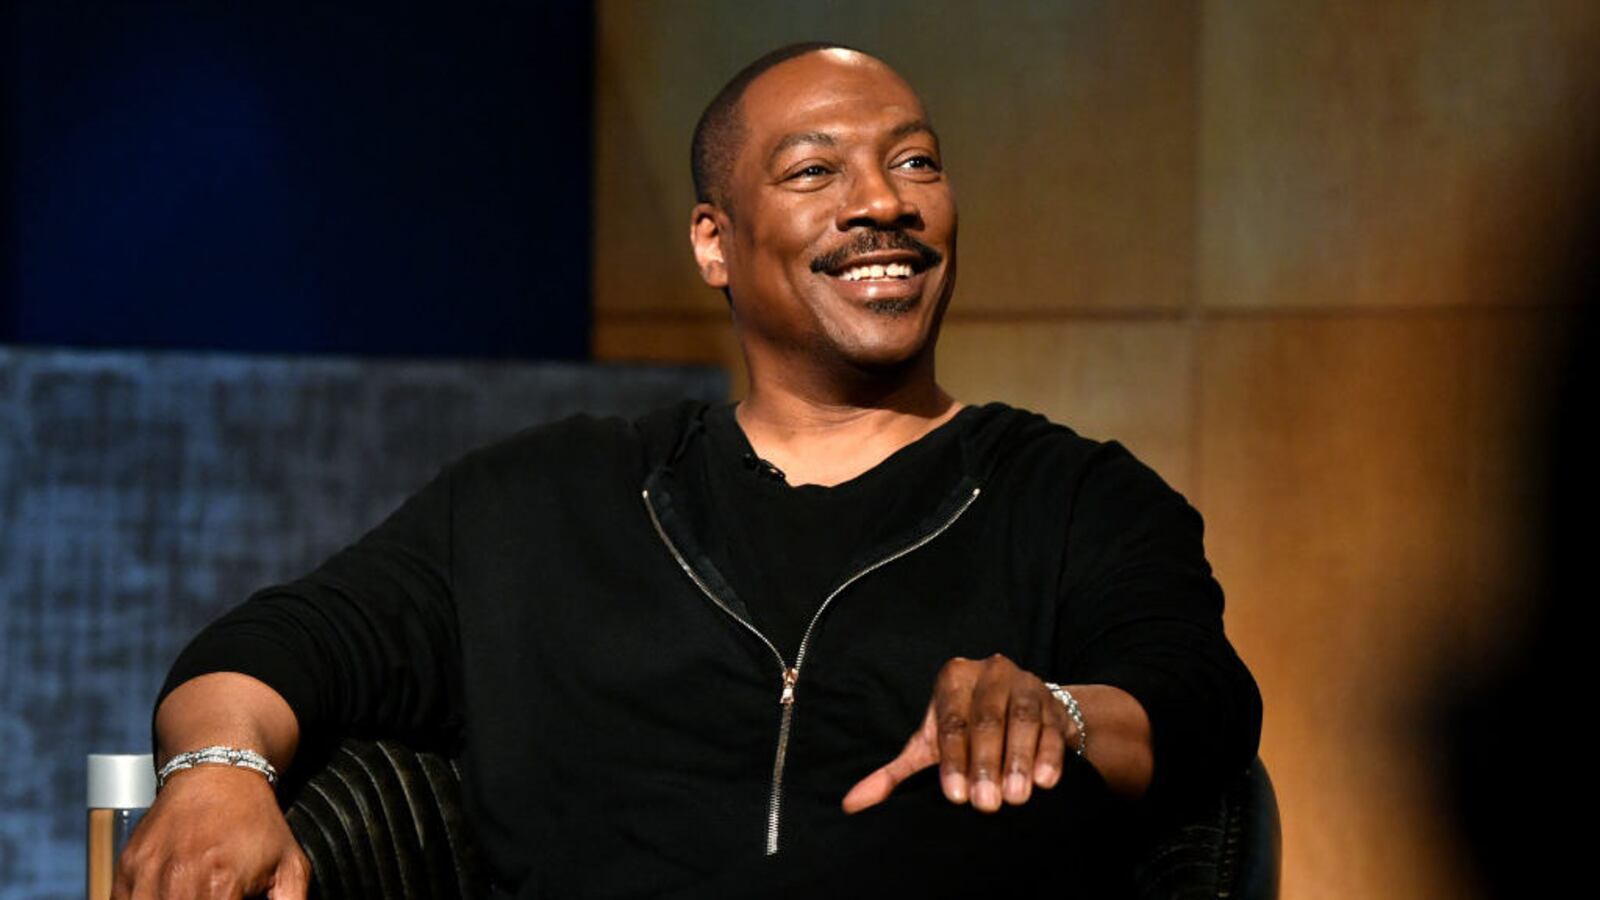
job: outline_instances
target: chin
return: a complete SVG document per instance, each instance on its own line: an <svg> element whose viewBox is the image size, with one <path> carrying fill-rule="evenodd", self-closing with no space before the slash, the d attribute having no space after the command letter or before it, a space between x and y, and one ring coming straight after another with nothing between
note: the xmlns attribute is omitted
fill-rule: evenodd
<svg viewBox="0 0 1600 900"><path fill-rule="evenodd" d="M916 367L930 348L927 342L919 341L914 343L889 342L855 347L841 354L841 361L857 372L879 376L905 372Z"/></svg>

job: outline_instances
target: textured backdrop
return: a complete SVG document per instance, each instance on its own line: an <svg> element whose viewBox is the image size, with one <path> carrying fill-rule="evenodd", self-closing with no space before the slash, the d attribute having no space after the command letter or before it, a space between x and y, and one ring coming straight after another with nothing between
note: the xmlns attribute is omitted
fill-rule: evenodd
<svg viewBox="0 0 1600 900"><path fill-rule="evenodd" d="M0 759L0 897L82 897L84 758L88 752L147 752L151 701L172 658L197 628L262 584L299 574L379 521L443 462L466 449L530 424L581 410L629 415L688 395L713 400L727 396L726 377L720 370L647 367L370 361L0 349Z"/></svg>

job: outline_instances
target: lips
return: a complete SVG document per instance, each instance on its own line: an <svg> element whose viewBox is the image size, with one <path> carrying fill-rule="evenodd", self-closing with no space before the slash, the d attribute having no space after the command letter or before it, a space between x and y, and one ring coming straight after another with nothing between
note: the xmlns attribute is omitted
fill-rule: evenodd
<svg viewBox="0 0 1600 900"><path fill-rule="evenodd" d="M852 260L835 273L828 273L827 280L836 295L848 302L859 305L875 313L896 315L908 313L917 307L923 294L928 275L926 270L908 261L879 262L872 260Z"/></svg>
<svg viewBox="0 0 1600 900"><path fill-rule="evenodd" d="M848 281L907 279L939 264L944 258L940 252L903 231L873 231L861 233L846 245L824 253L811 261L811 271Z"/></svg>
<svg viewBox="0 0 1600 900"><path fill-rule="evenodd" d="M831 276L847 281L878 280L907 280L920 271L915 260L900 258L855 258L837 270L829 272Z"/></svg>

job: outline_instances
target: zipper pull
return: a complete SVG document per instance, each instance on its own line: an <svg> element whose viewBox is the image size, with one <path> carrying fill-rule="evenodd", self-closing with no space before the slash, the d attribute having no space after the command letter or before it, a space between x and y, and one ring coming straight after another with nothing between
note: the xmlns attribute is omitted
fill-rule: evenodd
<svg viewBox="0 0 1600 900"><path fill-rule="evenodd" d="M779 703L784 706L792 705L795 698L795 686L798 676L798 667L785 668L783 679L783 687Z"/></svg>

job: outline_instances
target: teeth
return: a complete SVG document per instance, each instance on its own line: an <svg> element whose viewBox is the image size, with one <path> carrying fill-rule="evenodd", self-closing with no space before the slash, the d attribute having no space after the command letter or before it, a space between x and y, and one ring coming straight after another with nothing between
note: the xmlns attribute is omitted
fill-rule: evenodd
<svg viewBox="0 0 1600 900"><path fill-rule="evenodd" d="M856 266L848 269L839 276L842 280L851 281L856 281L868 279L903 279L911 277L913 273L911 265L904 263L892 263L885 265L868 265Z"/></svg>

